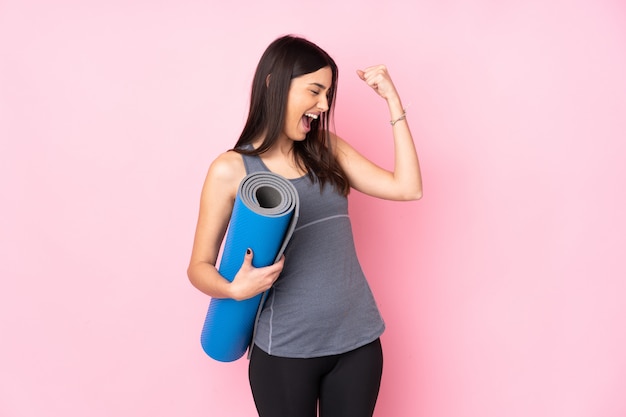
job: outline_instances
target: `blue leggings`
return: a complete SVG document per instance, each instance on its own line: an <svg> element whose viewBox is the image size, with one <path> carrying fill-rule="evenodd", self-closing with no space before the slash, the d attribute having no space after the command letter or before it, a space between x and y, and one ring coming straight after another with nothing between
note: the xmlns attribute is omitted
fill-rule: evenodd
<svg viewBox="0 0 626 417"><path fill-rule="evenodd" d="M319 400L319 417L372 417L377 399L383 367L383 358L380 340L378 339L371 343L344 354L305 359L277 357L269 355L257 347L253 348L249 366L249 378L256 407L260 417L316 417Z"/></svg>

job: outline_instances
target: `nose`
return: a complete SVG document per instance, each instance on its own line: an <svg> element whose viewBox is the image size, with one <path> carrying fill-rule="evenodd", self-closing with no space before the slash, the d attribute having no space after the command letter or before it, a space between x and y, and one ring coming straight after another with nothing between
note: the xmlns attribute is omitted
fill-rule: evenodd
<svg viewBox="0 0 626 417"><path fill-rule="evenodd" d="M320 94L319 96L320 98L317 104L318 109L324 112L328 111L329 107L328 100L327 96L324 94Z"/></svg>

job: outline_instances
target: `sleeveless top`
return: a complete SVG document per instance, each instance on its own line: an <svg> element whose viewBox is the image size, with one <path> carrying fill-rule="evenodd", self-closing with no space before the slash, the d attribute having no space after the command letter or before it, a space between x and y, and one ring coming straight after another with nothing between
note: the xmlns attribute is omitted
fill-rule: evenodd
<svg viewBox="0 0 626 417"><path fill-rule="evenodd" d="M258 320L254 342L259 348L271 355L295 358L310 358L344 353L372 342L383 333L385 326L371 291L357 258L349 216L347 198L336 191L334 186L327 184L320 190L319 183L312 181L306 176L290 180L297 190L300 201L300 214L294 233L285 251L285 264L280 276L270 290ZM258 156L242 155L247 173L269 170Z"/></svg>

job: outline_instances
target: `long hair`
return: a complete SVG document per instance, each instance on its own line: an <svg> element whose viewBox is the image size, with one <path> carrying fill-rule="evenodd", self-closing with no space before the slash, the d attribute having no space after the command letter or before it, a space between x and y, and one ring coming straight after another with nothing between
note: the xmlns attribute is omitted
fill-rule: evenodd
<svg viewBox="0 0 626 417"><path fill-rule="evenodd" d="M348 179L334 155L329 138L329 121L332 116L337 89L338 69L333 59L322 49L308 40L292 35L288 35L277 39L270 44L259 61L253 80L248 118L241 134L233 150L240 153L250 155L260 155L272 147L283 132L287 102L290 85L292 79L318 70L325 67L330 67L332 74L332 81L328 96L328 111L321 114L318 120L311 120L311 128L304 141L294 141L294 158L299 167L306 171L310 179L314 181L318 180L321 189L328 182L344 195L348 195L350 187ZM265 138L256 150L246 146L261 137Z"/></svg>

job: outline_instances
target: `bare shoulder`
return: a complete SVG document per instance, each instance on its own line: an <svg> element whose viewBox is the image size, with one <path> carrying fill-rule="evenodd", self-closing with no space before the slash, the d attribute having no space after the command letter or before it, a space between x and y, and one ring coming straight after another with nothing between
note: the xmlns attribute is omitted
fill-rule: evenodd
<svg viewBox="0 0 626 417"><path fill-rule="evenodd" d="M237 178L245 176L245 168L242 156L238 153L234 151L228 151L219 155L211 164L209 171L210 174L218 177L223 180L228 180L233 178Z"/></svg>
<svg viewBox="0 0 626 417"><path fill-rule="evenodd" d="M239 184L246 174L242 156L236 152L232 151L228 151L219 155L211 164L207 174L206 183L214 188L217 188L229 195L235 195Z"/></svg>

